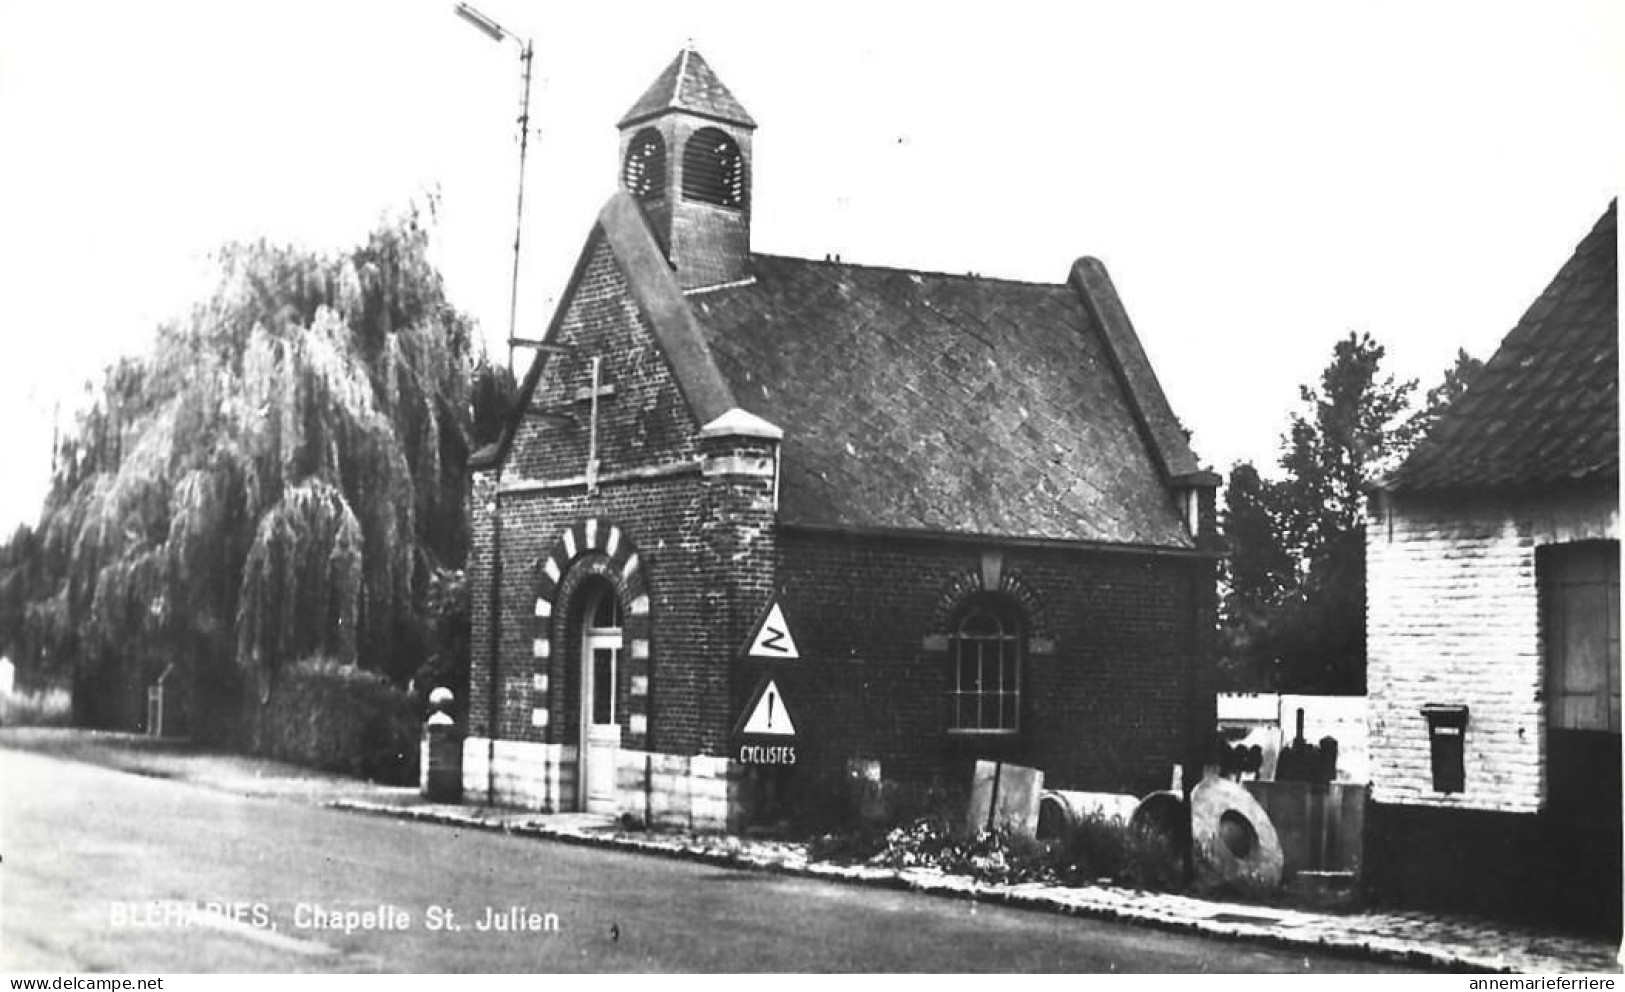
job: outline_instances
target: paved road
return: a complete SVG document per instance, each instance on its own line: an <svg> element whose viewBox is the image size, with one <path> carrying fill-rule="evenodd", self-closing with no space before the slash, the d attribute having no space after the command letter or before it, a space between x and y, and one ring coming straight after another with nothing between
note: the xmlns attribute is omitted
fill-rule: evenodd
<svg viewBox="0 0 1625 992"><path fill-rule="evenodd" d="M1305 971L1388 970L1364 963L907 893L877 890L344 813L295 802L246 797L0 748L0 970L55 971L736 971ZM511 921L513 906L532 931L479 929L488 912ZM349 932L331 926L370 910L374 915Z"/></svg>

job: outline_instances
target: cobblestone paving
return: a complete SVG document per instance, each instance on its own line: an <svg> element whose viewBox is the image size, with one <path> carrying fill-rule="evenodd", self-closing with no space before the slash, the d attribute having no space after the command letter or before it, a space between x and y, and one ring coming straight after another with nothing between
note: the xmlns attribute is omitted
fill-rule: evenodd
<svg viewBox="0 0 1625 992"><path fill-rule="evenodd" d="M871 885L881 885L1044 910L1185 930L1223 938L1261 940L1281 946L1330 949L1420 966L1533 974L1620 972L1619 946L1599 939L1518 927L1491 921L1414 912L1321 913L1281 907L1219 901L1105 885L1071 887L1035 882L1000 886L928 869L894 869L810 860L805 845L717 835L619 831L611 818L575 814L543 815L466 806L338 800L329 805L357 811L505 831L518 834Z"/></svg>

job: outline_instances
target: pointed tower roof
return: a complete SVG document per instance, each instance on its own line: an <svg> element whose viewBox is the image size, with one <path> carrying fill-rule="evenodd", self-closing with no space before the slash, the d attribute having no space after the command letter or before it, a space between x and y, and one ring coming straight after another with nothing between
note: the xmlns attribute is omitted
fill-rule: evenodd
<svg viewBox="0 0 1625 992"><path fill-rule="evenodd" d="M616 126L623 128L672 110L677 110L749 128L756 128L756 123L713 71L699 53L686 47L668 66Z"/></svg>

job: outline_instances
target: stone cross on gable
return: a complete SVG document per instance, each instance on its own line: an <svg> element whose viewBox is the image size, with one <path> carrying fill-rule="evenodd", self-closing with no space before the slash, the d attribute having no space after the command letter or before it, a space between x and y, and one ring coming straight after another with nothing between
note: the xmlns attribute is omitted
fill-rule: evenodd
<svg viewBox="0 0 1625 992"><path fill-rule="evenodd" d="M565 407L585 402L590 404L588 450L584 476L589 494L596 491L598 466L597 441L600 401L612 398L617 394L614 385L603 381L602 357L594 354L591 358L591 384L574 392ZM556 344L535 339L512 338L509 343L516 346L531 347L543 352L565 356L579 355L578 349L570 345ZM574 414L555 407L536 411L534 415L547 419L576 423Z"/></svg>

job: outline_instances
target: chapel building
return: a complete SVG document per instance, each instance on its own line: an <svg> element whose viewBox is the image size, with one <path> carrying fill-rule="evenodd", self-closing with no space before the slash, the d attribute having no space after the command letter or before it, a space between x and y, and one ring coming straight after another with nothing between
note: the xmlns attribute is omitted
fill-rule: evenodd
<svg viewBox="0 0 1625 992"><path fill-rule="evenodd" d="M474 456L473 655L463 768L464 794L543 809L603 812L703 828L736 829L818 802L854 773L901 785L964 784L979 757L1038 767L1051 787L1138 793L1166 787L1177 764L1193 783L1213 727L1212 643L1216 603L1215 474L1200 468L1102 264L1083 257L1057 283L1032 283L768 255L751 249L754 120L696 51L682 51L620 121L620 183L593 225L501 441Z"/></svg>

